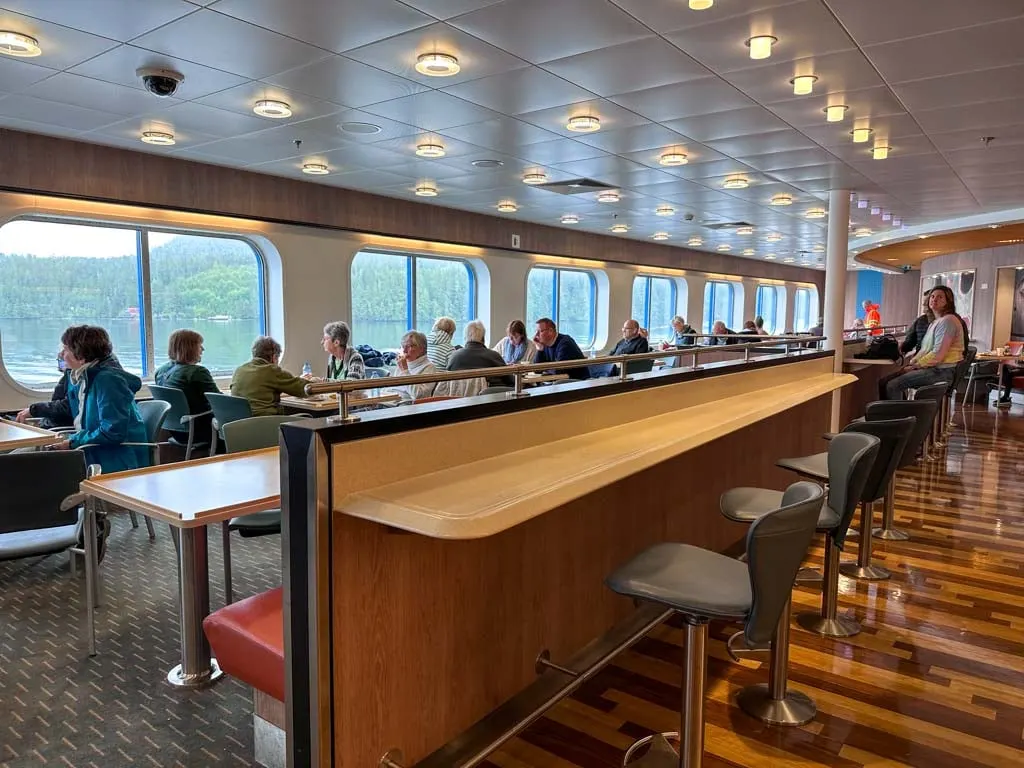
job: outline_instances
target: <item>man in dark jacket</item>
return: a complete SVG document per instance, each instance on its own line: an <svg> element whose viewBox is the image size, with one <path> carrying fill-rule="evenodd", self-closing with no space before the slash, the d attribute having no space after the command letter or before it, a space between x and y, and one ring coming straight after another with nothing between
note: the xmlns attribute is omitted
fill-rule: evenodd
<svg viewBox="0 0 1024 768"><path fill-rule="evenodd" d="M505 366L504 360L499 353L489 348L484 344L485 332L484 324L478 320L473 320L466 324L464 332L465 346L455 351L449 360L448 371L469 370ZM510 376L487 378L488 386L514 386L514 378Z"/></svg>
<svg viewBox="0 0 1024 768"><path fill-rule="evenodd" d="M536 321L536 333L533 340L537 350L533 363L540 363L554 362L568 360L583 360L585 356L573 338L565 334L558 333L555 323L549 318L542 318ZM565 373L571 378L578 379L590 379L589 369L585 366L580 367L565 369Z"/></svg>
<svg viewBox="0 0 1024 768"><path fill-rule="evenodd" d="M916 319L914 323L908 330L900 346L900 354L904 356L915 352L919 350L929 326L934 319L934 315L928 307L928 298L930 291L926 291L923 295L923 305L924 313Z"/></svg>
<svg viewBox="0 0 1024 768"><path fill-rule="evenodd" d="M627 354L638 354L645 353L650 351L648 340L640 332L640 327L638 321L631 319L625 322L622 329L622 337L611 352L612 356ZM610 375L618 375L619 369L617 365L612 367Z"/></svg>
<svg viewBox="0 0 1024 768"><path fill-rule="evenodd" d="M21 423L25 423L29 418L37 418L42 419L41 425L45 428L50 429L73 426L73 420L70 407L67 398L67 394L70 372L66 367L63 354L63 346L57 353L57 369L61 373L61 377L51 396L51 400L35 403L17 413L16 420Z"/></svg>

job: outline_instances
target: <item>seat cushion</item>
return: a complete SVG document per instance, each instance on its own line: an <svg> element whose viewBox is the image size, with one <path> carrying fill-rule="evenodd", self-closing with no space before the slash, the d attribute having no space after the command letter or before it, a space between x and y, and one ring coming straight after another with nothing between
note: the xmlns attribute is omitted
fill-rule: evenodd
<svg viewBox="0 0 1024 768"><path fill-rule="evenodd" d="M767 489L744 487L738 487L725 492L720 499L720 506L723 516L736 522L751 523L768 513L779 508L783 500L783 492ZM839 522L839 515L824 503L820 512L816 530L820 532L832 530Z"/></svg>
<svg viewBox="0 0 1024 768"><path fill-rule="evenodd" d="M827 451L803 457L781 459L776 462L776 466L796 472L803 476L824 481L828 481L828 456Z"/></svg>
<svg viewBox="0 0 1024 768"><path fill-rule="evenodd" d="M283 618L282 587L244 599L222 608L204 618L203 628L221 668L227 673L280 701L285 701Z"/></svg>
<svg viewBox="0 0 1024 768"><path fill-rule="evenodd" d="M238 531L242 537L252 537L277 534L281 534L281 513L279 509L273 509L259 512L239 517L232 518L229 523L229 529Z"/></svg>
<svg viewBox="0 0 1024 768"><path fill-rule="evenodd" d="M55 553L76 545L78 539L77 534L78 524L68 525L0 534L0 560L10 560L33 556Z"/></svg>
<svg viewBox="0 0 1024 768"><path fill-rule="evenodd" d="M605 582L617 593L670 606L685 614L710 618L745 618L751 609L752 597L747 565L739 561L699 547L675 543L662 543L649 548L612 573Z"/></svg>

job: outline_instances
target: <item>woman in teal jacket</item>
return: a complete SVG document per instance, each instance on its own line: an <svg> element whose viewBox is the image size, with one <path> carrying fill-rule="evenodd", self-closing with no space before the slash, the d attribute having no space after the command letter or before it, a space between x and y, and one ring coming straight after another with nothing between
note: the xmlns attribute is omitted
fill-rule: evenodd
<svg viewBox="0 0 1024 768"><path fill-rule="evenodd" d="M87 464L100 464L104 474L147 466L150 462L148 448L124 444L127 443L146 443L146 430L134 398L141 387L140 378L122 369L113 354L112 344L106 330L96 326L81 325L69 327L61 337L65 361L71 371L67 396L76 431L67 440L53 447L75 449L85 446Z"/></svg>

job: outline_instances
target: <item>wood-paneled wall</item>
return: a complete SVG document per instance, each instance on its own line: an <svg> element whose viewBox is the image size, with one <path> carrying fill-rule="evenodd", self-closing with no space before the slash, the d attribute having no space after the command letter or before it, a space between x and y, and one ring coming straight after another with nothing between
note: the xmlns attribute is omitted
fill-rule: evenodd
<svg viewBox="0 0 1024 768"><path fill-rule="evenodd" d="M267 220L283 223L317 226L484 247L509 249L513 232L520 235L522 252L687 269L715 273L815 283L823 296L824 272L737 257L540 225L279 177L122 149L9 130L0 130L0 188L12 191L39 193Z"/></svg>
<svg viewBox="0 0 1024 768"><path fill-rule="evenodd" d="M920 314L921 274L917 269L901 274L884 274L883 279L883 286L880 312L884 323L888 325L912 322Z"/></svg>

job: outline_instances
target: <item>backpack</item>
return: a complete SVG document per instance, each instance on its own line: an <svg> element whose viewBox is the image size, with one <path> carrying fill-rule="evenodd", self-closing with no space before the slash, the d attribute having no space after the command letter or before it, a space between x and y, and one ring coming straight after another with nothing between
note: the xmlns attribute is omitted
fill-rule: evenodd
<svg viewBox="0 0 1024 768"><path fill-rule="evenodd" d="M899 344L894 336L890 334L886 334L871 339L865 351L855 354L854 357L858 359L882 359L896 361L900 356Z"/></svg>

